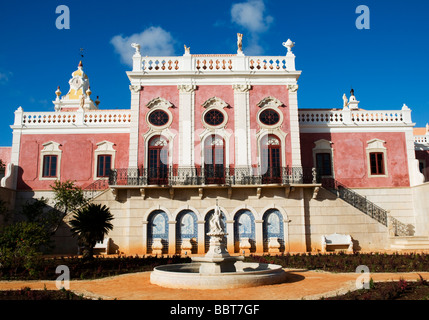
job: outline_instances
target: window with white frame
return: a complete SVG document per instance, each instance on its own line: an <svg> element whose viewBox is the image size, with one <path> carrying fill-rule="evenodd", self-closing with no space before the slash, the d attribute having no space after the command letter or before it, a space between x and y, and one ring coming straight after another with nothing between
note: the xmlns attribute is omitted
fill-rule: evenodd
<svg viewBox="0 0 429 320"><path fill-rule="evenodd" d="M386 142L382 140L378 139L373 139L368 141L366 150L368 171L368 177L388 177L387 162L387 150L385 146L384 146Z"/></svg>
<svg viewBox="0 0 429 320"><path fill-rule="evenodd" d="M40 155L40 159L39 180L55 180L60 178L61 158L62 150L59 148L60 144L51 140L50 142L44 143Z"/></svg>
<svg viewBox="0 0 429 320"><path fill-rule="evenodd" d="M104 141L97 143L97 148L94 152L94 180L99 179L104 179L108 178L111 170L114 169L116 150L113 149L114 143L107 141Z"/></svg>
<svg viewBox="0 0 429 320"><path fill-rule="evenodd" d="M334 177L333 162L333 155L332 142L324 139L322 139L314 142L315 146L313 149L313 163L316 168L319 175L325 177Z"/></svg>

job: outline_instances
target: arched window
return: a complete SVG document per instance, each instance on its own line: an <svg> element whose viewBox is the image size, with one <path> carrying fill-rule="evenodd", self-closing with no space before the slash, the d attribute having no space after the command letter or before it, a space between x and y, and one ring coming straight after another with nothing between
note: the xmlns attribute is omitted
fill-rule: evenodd
<svg viewBox="0 0 429 320"><path fill-rule="evenodd" d="M148 154L148 180L149 184L164 185L168 184L168 140L161 136L155 136L149 141Z"/></svg>
<svg viewBox="0 0 429 320"><path fill-rule="evenodd" d="M204 148L204 173L207 184L225 184L225 146L224 139L217 135L212 135L206 138Z"/></svg>
<svg viewBox="0 0 429 320"><path fill-rule="evenodd" d="M281 149L280 140L277 136L269 134L265 136L261 141L261 165L262 183L280 183L282 179L281 174Z"/></svg>

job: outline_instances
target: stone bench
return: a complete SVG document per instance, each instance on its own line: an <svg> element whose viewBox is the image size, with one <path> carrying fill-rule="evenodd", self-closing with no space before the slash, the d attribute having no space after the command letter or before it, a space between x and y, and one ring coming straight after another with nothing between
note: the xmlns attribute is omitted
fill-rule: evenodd
<svg viewBox="0 0 429 320"><path fill-rule="evenodd" d="M104 251L105 254L109 254L110 252L110 250L111 238L104 238L103 241L101 241L97 242L94 248L94 250L100 251Z"/></svg>
<svg viewBox="0 0 429 320"><path fill-rule="evenodd" d="M94 248L94 253L102 252L109 255L110 251L111 238L104 238L103 241L101 241L97 242ZM78 255L82 254L82 252L84 248L83 246L79 246L78 249Z"/></svg>
<svg viewBox="0 0 429 320"><path fill-rule="evenodd" d="M350 235L342 234L338 234L334 233L336 234L326 235L322 236L322 253L326 253L328 248L328 247L347 246L347 252L349 253L353 253L353 243L352 238Z"/></svg>

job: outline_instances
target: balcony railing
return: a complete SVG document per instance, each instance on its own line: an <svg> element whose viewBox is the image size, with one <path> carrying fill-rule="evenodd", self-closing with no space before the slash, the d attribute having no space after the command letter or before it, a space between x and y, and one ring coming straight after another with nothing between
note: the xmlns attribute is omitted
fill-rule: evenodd
<svg viewBox="0 0 429 320"><path fill-rule="evenodd" d="M276 184L280 185L301 184L316 184L318 181L316 170L312 168L292 167L265 168L257 167L226 168L214 167L204 168L198 167L168 167L152 169L142 168L112 169L109 178L109 185L138 186L192 186L215 185L225 185L229 186L240 185L261 185Z"/></svg>

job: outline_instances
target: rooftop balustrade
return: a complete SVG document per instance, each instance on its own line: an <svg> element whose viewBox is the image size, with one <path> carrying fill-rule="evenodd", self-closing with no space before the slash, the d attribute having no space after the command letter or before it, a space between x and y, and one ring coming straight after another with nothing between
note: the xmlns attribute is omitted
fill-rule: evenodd
<svg viewBox="0 0 429 320"><path fill-rule="evenodd" d="M133 58L133 72L142 72L146 74L181 73L215 73L260 72L284 72L295 72L295 56L291 53L285 56L258 56L232 55L218 55L214 54L210 55L188 55L169 57L143 57L139 54L135 54Z"/></svg>
<svg viewBox="0 0 429 320"><path fill-rule="evenodd" d="M23 112L22 108L19 108L15 113L15 126L21 126L29 128L42 127L67 127L86 126L95 127L114 126L118 127L129 126L131 119L131 114L130 110L106 110L86 111L82 109L73 112L69 111L41 112Z"/></svg>
<svg viewBox="0 0 429 320"><path fill-rule="evenodd" d="M386 111L356 110L345 109L339 110L334 109L330 110L314 109L299 109L299 120L300 126L341 126L350 124L357 125L412 125L411 114L411 109L405 109L393 111Z"/></svg>

